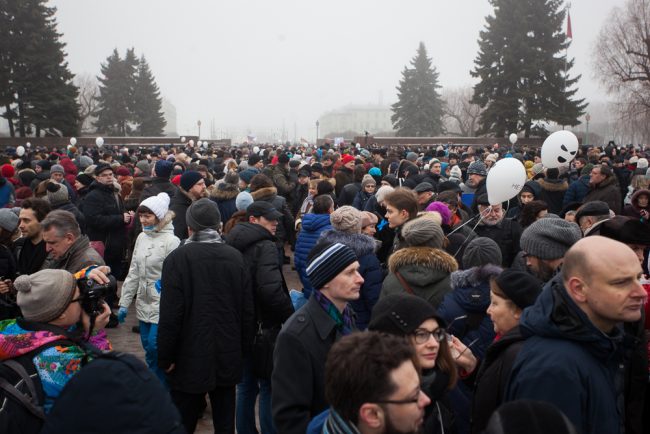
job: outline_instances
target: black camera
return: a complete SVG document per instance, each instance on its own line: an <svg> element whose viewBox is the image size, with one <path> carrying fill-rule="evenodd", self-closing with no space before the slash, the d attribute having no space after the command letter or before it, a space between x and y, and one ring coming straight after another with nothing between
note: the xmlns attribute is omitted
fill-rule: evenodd
<svg viewBox="0 0 650 434"><path fill-rule="evenodd" d="M103 306L104 300L106 295L115 292L117 287L117 283L115 279L112 275L108 275L109 283L101 284L92 279L86 278L77 279L77 284L80 291L80 303L83 310L91 317L95 317L99 315L104 311Z"/></svg>

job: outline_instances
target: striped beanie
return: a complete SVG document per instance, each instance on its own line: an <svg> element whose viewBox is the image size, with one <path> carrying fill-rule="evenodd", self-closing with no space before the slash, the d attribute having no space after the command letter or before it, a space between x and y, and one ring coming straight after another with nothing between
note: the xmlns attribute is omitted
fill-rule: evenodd
<svg viewBox="0 0 650 434"><path fill-rule="evenodd" d="M329 244L325 243L316 246L310 253L310 259L307 266L306 272L312 287L319 290L332 280L348 266L358 260L357 257L352 249L340 243Z"/></svg>

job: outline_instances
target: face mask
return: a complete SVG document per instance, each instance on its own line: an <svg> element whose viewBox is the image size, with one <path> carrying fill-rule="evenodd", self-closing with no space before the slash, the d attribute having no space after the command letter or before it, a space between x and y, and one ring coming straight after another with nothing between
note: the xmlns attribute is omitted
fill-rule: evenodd
<svg viewBox="0 0 650 434"><path fill-rule="evenodd" d="M153 231L155 227L156 226L153 225L149 226L143 226L143 231Z"/></svg>

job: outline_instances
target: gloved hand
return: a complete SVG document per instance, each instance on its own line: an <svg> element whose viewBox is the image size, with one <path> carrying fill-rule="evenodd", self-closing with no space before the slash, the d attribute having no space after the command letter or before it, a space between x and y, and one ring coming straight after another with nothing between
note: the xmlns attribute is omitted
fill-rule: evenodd
<svg viewBox="0 0 650 434"><path fill-rule="evenodd" d="M124 307L120 307L118 311L118 322L120 323L124 323L126 317L128 312L128 308Z"/></svg>
<svg viewBox="0 0 650 434"><path fill-rule="evenodd" d="M160 279L156 281L154 287L155 285L155 288L160 295L162 288L161 284L161 280Z"/></svg>

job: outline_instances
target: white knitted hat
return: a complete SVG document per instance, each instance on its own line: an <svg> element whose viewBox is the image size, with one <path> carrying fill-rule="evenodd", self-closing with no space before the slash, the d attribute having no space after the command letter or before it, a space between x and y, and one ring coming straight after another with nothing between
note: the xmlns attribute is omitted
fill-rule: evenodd
<svg viewBox="0 0 650 434"><path fill-rule="evenodd" d="M141 202L140 206L143 206L151 210L158 219L158 220L162 220L167 212L169 207L170 199L167 193L162 192L157 195L150 197Z"/></svg>

